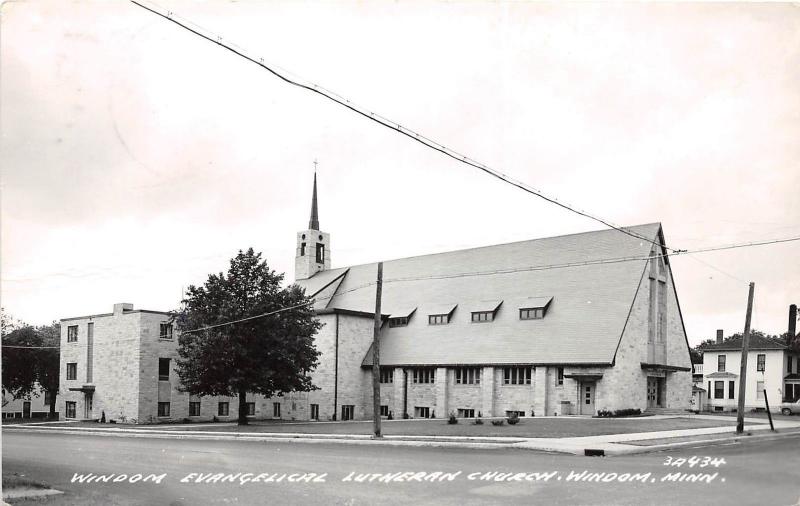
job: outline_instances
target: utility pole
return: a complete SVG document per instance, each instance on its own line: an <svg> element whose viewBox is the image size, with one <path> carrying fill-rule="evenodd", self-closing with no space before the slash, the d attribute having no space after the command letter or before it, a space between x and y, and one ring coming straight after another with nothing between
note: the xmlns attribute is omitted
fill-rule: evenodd
<svg viewBox="0 0 800 506"><path fill-rule="evenodd" d="M744 410L745 404L747 361L749 350L749 339L754 293L754 283L750 281L745 326L742 342L739 393L737 415L737 419L736 434L742 434L744 425Z"/></svg>
<svg viewBox="0 0 800 506"><path fill-rule="evenodd" d="M374 438L381 438L380 397L380 350L379 339L381 327L381 307L382 289L383 263L379 262L377 268L376 299L374 321L373 344L373 363L372 367L373 379L373 411L374 433Z"/></svg>

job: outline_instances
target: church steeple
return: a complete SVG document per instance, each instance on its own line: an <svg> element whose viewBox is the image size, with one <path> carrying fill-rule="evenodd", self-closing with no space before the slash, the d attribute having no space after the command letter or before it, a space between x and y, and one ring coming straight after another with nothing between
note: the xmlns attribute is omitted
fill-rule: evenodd
<svg viewBox="0 0 800 506"><path fill-rule="evenodd" d="M317 185L316 170L314 176L313 189L311 209L311 212L308 229L312 230L320 230L318 215L317 190ZM316 167L316 160L315 163L315 169Z"/></svg>
<svg viewBox="0 0 800 506"><path fill-rule="evenodd" d="M330 235L320 230L318 211L317 192L316 161L314 161L315 168L310 219L308 225L308 229L297 233L295 265L295 280L307 279L321 271L330 269Z"/></svg>

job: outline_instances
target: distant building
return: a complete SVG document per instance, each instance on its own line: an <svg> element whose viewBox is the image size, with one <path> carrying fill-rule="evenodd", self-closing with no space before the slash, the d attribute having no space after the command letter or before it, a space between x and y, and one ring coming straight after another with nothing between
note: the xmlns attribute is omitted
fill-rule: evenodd
<svg viewBox="0 0 800 506"><path fill-rule="evenodd" d="M766 410L766 399L770 404L771 411L779 412L781 401L793 401L800 398L800 353L792 350L782 340L753 336L749 338L745 392L745 410ZM724 341L720 329L715 343L703 348L703 369L706 392L706 409L710 411L732 411L738 408L742 347L742 337Z"/></svg>
<svg viewBox="0 0 800 506"><path fill-rule="evenodd" d="M29 395L19 399L14 399L10 396L4 393L3 395L2 418L44 418L48 416L50 408L50 400L49 393L41 388L37 383L32 393Z"/></svg>

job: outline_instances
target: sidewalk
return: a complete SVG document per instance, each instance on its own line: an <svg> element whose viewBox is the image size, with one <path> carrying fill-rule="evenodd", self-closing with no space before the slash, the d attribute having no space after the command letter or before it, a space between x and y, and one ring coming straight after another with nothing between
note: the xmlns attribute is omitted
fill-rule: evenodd
<svg viewBox="0 0 800 506"><path fill-rule="evenodd" d="M464 436L428 435L386 435L378 440L367 434L288 432L247 432L230 430L231 424L193 424L189 426L105 427L72 426L68 425L50 426L42 424L12 425L3 427L3 431L14 432L24 431L103 436L262 442L284 442L370 444L414 446L462 447L490 449L512 448L582 455L620 455L658 451L667 449L708 444L718 444L746 439L769 439L800 436L800 420L774 420L776 432L771 432L765 420L754 418L745 418L745 435L735 435L735 427L715 415L684 415L648 417L658 427L657 420L676 419L680 418L718 422L719 426L646 432L635 432L569 437ZM196 430L180 430L190 427ZM557 417L564 420L572 417ZM607 420L610 425L615 420Z"/></svg>

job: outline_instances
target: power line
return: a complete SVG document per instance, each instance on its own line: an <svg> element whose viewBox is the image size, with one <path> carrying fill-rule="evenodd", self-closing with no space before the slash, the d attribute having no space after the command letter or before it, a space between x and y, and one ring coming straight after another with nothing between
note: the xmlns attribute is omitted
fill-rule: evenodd
<svg viewBox="0 0 800 506"><path fill-rule="evenodd" d="M444 145L401 125L397 122L370 111L323 87L313 83L305 84L286 76L264 63L264 59L249 56L243 49L237 47L210 32L209 36L201 31L208 31L193 23L195 29L178 20L173 12L167 10L167 15L136 0L130 0L136 5L174 23L190 32L258 65L287 83L320 95L374 122L401 134L427 147L443 154L457 161L470 166L526 192L581 216L588 218L625 234L677 253L683 250L668 247L623 227L617 226L609 221L574 207L542 192L521 181L515 179Z"/></svg>

